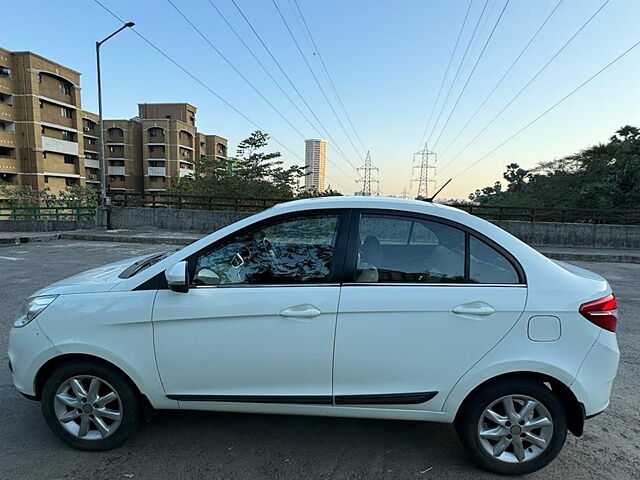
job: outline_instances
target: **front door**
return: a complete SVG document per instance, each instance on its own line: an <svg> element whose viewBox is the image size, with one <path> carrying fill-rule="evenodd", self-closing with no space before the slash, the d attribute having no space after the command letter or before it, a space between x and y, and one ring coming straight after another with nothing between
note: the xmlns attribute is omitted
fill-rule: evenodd
<svg viewBox="0 0 640 480"><path fill-rule="evenodd" d="M353 216L349 264L351 256L351 282L343 285L336 334L334 374L335 403L341 405L369 405L440 410L448 392L462 375L500 340L517 321L524 309L526 298L526 286L514 263L497 247L460 228L428 218L389 213L364 213Z"/></svg>
<svg viewBox="0 0 640 480"><path fill-rule="evenodd" d="M187 293L159 290L153 309L155 347L158 367L165 390L169 397L185 401L193 400L283 403L331 403L333 343L340 288L337 275L342 266L346 236L342 231L346 225L341 212L323 212L282 217L234 233L189 258L191 287Z"/></svg>

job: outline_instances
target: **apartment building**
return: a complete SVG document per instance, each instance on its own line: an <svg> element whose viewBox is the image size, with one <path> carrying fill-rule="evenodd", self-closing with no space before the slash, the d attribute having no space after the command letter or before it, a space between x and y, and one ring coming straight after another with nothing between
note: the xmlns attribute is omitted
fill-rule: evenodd
<svg viewBox="0 0 640 480"><path fill-rule="evenodd" d="M326 150L327 144L326 140L320 139L307 139L305 142L305 165L306 169L305 186L305 191L314 191L321 192L326 189Z"/></svg>
<svg viewBox="0 0 640 480"><path fill-rule="evenodd" d="M82 129L80 87L80 73L57 63L30 52L12 52L0 47L0 185L29 185L38 189L49 188L53 194L69 186L85 184L84 152L82 139Z"/></svg>
<svg viewBox="0 0 640 480"><path fill-rule="evenodd" d="M96 114L81 109L80 73L31 52L13 52L0 48L0 185L28 185L41 190L48 187L53 195L72 185L88 185L98 189L100 185L98 118ZM145 103L138 106L139 115L131 119L107 119L103 120L107 187L113 191L142 192L163 191L177 183L181 178L195 174L195 159L206 157L227 158L227 140L219 136L203 134L196 129L196 107L187 103Z"/></svg>

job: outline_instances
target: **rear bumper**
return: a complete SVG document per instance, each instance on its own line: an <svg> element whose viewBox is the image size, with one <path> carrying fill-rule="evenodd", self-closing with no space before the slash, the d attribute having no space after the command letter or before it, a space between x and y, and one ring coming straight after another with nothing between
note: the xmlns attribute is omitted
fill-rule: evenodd
<svg viewBox="0 0 640 480"><path fill-rule="evenodd" d="M580 401L584 405L586 418L592 417L602 412L608 407L610 395L614 379L616 375L620 356L615 333L602 330L593 346L585 358L571 386Z"/></svg>

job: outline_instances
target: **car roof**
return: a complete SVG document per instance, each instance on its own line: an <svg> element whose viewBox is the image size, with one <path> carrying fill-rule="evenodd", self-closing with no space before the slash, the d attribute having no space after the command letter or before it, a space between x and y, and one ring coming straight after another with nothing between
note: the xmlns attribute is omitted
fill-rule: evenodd
<svg viewBox="0 0 640 480"><path fill-rule="evenodd" d="M271 209L282 211L303 211L308 209L325 208L375 208L400 210L430 212L435 213L434 209L441 209L461 211L452 207L425 201L398 198L392 197L370 196L332 196L330 197L317 197L287 202L276 205Z"/></svg>

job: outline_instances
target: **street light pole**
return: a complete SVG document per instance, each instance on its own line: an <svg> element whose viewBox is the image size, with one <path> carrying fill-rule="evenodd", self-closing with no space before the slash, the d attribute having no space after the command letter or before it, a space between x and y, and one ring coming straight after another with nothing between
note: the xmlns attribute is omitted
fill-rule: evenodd
<svg viewBox="0 0 640 480"><path fill-rule="evenodd" d="M100 181L100 222L102 227L107 227L107 210L108 206L106 182L106 166L104 144L103 115L101 74L100 55L100 49L101 45L121 31L126 28L130 28L134 26L135 22L127 22L122 26L104 39L96 43L97 80L98 98L99 122L99 153Z"/></svg>

